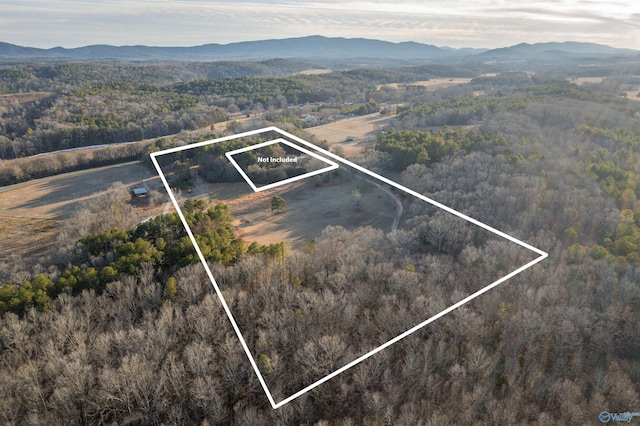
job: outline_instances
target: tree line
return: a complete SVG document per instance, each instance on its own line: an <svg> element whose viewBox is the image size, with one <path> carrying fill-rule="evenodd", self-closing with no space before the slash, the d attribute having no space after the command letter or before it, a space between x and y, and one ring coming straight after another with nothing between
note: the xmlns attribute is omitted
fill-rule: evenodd
<svg viewBox="0 0 640 426"><path fill-rule="evenodd" d="M103 291L107 284L114 281L121 275L134 275L145 264L169 274L177 269L200 261L177 213L157 216L128 230L111 229L79 238L72 260L65 265L51 265L57 272L48 276L41 273L19 283L5 284L0 287L0 314L11 312L22 315L31 308L46 312L52 300L62 294L76 295L85 290ZM245 253L262 254L269 257L281 257L285 249L284 245L279 243L265 246L255 243L247 246L243 240L235 236L231 223L232 219L228 206L220 203L208 208L204 201L188 199L184 206L185 215L206 260L228 265L237 262Z"/></svg>
<svg viewBox="0 0 640 426"><path fill-rule="evenodd" d="M200 265L189 265L173 270L171 279L145 262L132 274L121 274L100 292L86 290L72 297L64 294L50 301L47 310L28 309L23 320L13 313L5 313L0 323L3 385L0 389L3 418L9 422L51 423L56 421L105 422L251 424L343 424L496 423L508 418L512 423L591 423L605 407L627 407L639 399L638 372L633 363L637 349L637 314L632 297L637 291L633 269L621 274L605 261L591 261L572 266L555 257L392 346L276 411L270 406ZM512 256L507 242L489 241L480 247L467 246L456 264L451 255L431 253L428 247L415 251L394 246L382 232L368 227L352 231L330 227L304 250L270 260L249 255L228 266L212 261L211 268L274 396L280 398L342 366L361 351L370 349L463 296L464 287L493 278L492 267L510 267L522 260ZM611 293L601 287L603 278L625 276L621 292ZM405 243L423 244L407 234ZM43 279L35 276L32 289ZM101 241L92 250L101 251Z"/></svg>
<svg viewBox="0 0 640 426"><path fill-rule="evenodd" d="M10 159L56 150L100 144L107 144L152 138L203 127L227 120L228 115L241 111L258 111L316 102L327 102L335 106L347 101L353 106L342 106L342 113L364 114L379 110L378 100L370 99L371 95L382 96L375 88L381 83L426 79L446 70L433 66L378 70L353 70L320 75L288 75L299 69L300 64L285 62L279 76L268 76L281 61L273 60L250 65L243 63L148 65L141 66L108 64L103 67L89 63L10 66L0 70L0 93L11 94L47 90L48 96L27 103L9 95L0 101L0 113L3 125L0 129L0 159ZM236 67L247 71L225 72Z"/></svg>
<svg viewBox="0 0 640 426"><path fill-rule="evenodd" d="M473 130L469 130L462 128L454 129L445 127L440 130L433 132L428 131L396 130L392 129L377 136L375 146L377 151L389 154L392 169L401 171L413 164L420 164L425 165L437 162L462 150L491 152L496 148L508 148L510 144L505 138L497 134L486 134Z"/></svg>

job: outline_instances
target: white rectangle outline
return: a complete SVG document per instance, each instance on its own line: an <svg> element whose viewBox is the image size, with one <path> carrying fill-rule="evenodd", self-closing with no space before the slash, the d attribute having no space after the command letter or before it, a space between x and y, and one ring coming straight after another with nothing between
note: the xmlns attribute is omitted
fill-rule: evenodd
<svg viewBox="0 0 640 426"><path fill-rule="evenodd" d="M264 142L246 147L227 152L225 155L255 192L263 191L282 185L310 177L339 168L338 164L330 160L324 158L315 153L294 144L281 138L280 138ZM234 155L256 149L273 144L275 143L283 143L315 158L330 164L330 166L326 167L287 179L269 184L258 188L254 184L232 157Z"/></svg>
<svg viewBox="0 0 640 426"><path fill-rule="evenodd" d="M245 132L216 139L187 145L156 152L149 154L188 234L230 321L273 409L277 409L354 366L438 319L531 267L548 257L547 253L507 234L401 185L301 139L274 126ZM273 131L304 145L370 176L388 184L489 231L536 253L540 255L539 257L459 301L451 306L347 364L317 381L277 403L274 400L229 308L193 235L169 185L156 159L157 156L173 153L214 143L250 136L269 131Z"/></svg>

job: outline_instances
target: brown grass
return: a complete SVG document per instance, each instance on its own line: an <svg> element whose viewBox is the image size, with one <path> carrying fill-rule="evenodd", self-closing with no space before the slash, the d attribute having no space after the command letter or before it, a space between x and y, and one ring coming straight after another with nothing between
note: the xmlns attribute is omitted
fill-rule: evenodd
<svg viewBox="0 0 640 426"><path fill-rule="evenodd" d="M329 69L320 69L312 68L314 69L309 69L301 71L297 74L306 75L314 75L327 74L333 72L333 70Z"/></svg>
<svg viewBox="0 0 640 426"><path fill-rule="evenodd" d="M66 221L73 221L74 215L87 203L106 194L113 183L120 182L129 185L136 185L145 179L150 188L159 188L160 183L158 177L150 178L150 172L140 164L127 164L64 174L54 177L37 180L4 188L0 195L0 260L14 253L26 256L37 256L49 253L55 249L56 236ZM138 206L134 203L134 212L140 219L161 213L163 206L152 209L142 206Z"/></svg>
<svg viewBox="0 0 640 426"><path fill-rule="evenodd" d="M570 82L577 85L590 84L597 84L601 83L604 79L604 77L576 77L578 78L571 79Z"/></svg>
<svg viewBox="0 0 640 426"><path fill-rule="evenodd" d="M301 248L329 225L339 225L351 230L360 226L372 226L389 232L395 217L395 205L393 200L383 191L358 179L345 176L316 186L317 181L323 179L321 175L269 190L255 193L246 183L220 184L201 184L196 197L223 202L229 206L233 215L236 234L249 243L255 241L266 244L284 241L292 248ZM271 198L278 194L288 202L284 211L277 213L271 211ZM358 188L362 195L360 209L357 208L351 191Z"/></svg>
<svg viewBox="0 0 640 426"><path fill-rule="evenodd" d="M420 81L409 83L391 83L377 86L378 91L382 87L391 87L396 89L401 88L405 86L421 86L426 88L430 90L435 90L451 86L459 85L463 84L467 84L472 80L469 78L436 78L424 81Z"/></svg>
<svg viewBox="0 0 640 426"><path fill-rule="evenodd" d="M364 150L367 144L373 142L376 136L381 130L392 118L388 116L383 116L378 113L337 121L336 122L315 127L307 128L306 131L314 135L320 140L326 140L330 146L335 148L339 147L343 152L345 157L350 157L361 154ZM347 136L353 136L357 139L353 141L346 141Z"/></svg>
<svg viewBox="0 0 640 426"><path fill-rule="evenodd" d="M215 123L214 127L214 131L218 132L222 132L226 130L229 123L235 121L241 123L245 127L253 126L256 123L260 122L263 118L261 116L253 115L249 117L246 117L246 114L241 113L237 113L229 116L229 120L222 122ZM196 131L192 131L194 135L198 135L198 132L204 133L211 128L207 128L204 132L202 130Z"/></svg>
<svg viewBox="0 0 640 426"><path fill-rule="evenodd" d="M625 92L627 98L631 100L638 101L640 101L640 86L635 86Z"/></svg>
<svg viewBox="0 0 640 426"><path fill-rule="evenodd" d="M14 254L34 256L39 256L47 253L55 242L57 233L58 221L48 218L17 216L12 216L5 214L0 214L0 259L7 258Z"/></svg>

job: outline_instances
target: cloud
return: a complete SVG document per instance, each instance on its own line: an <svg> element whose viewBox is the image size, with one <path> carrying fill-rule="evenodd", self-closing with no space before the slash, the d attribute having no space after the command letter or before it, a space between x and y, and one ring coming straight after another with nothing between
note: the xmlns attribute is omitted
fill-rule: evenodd
<svg viewBox="0 0 640 426"><path fill-rule="evenodd" d="M190 45L301 36L316 34L332 36L378 38L393 41L411 40L440 45L482 47L497 47L524 42L577 40L598 42L623 47L640 48L637 19L640 6L622 3L604 8L601 3L584 0L568 0L562 1L532 0L525 3L501 0L481 0L452 7L450 0L414 1L407 0L387 1L372 0L349 2L333 0L318 0L307 2L276 0L265 1L169 0L126 1L120 0L55 1L51 0L3 0L0 4L0 40L37 47L60 45L67 47L103 43L113 44Z"/></svg>
<svg viewBox="0 0 640 426"><path fill-rule="evenodd" d="M518 15L522 17L527 17L544 20L558 22L583 22L581 23L598 22L607 24L626 25L640 29L640 22L631 15L626 15L618 17L612 16L607 16L589 11L574 10L568 11L556 11L552 13L547 9L531 7L520 7L518 8L508 8L494 9L492 13L499 13L503 15Z"/></svg>

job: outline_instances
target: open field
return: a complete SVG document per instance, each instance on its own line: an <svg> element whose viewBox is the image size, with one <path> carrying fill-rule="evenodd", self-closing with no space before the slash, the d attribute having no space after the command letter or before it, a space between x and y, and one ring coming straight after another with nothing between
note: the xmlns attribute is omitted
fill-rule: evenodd
<svg viewBox="0 0 640 426"><path fill-rule="evenodd" d="M338 178L319 184L324 179L323 174L262 192L253 192L246 183L199 184L192 192L192 196L216 202L223 202L231 208L237 235L249 243L255 241L264 244L286 241L291 248L301 248L329 225L339 225L351 230L361 226L370 226L390 232L396 218L397 207L396 200L386 191L360 179L342 173ZM283 197L287 202L285 210L279 213L271 211L271 198L276 195ZM352 192L357 189L361 195L359 209Z"/></svg>
<svg viewBox="0 0 640 426"><path fill-rule="evenodd" d="M640 85L625 85L623 90L626 89L625 93L627 98L636 101L640 101ZM640 78L640 76L633 76L637 79Z"/></svg>
<svg viewBox="0 0 640 426"><path fill-rule="evenodd" d="M624 94L628 99L636 101L640 101L640 86L636 85L627 84L623 84L621 89ZM604 81L604 77L579 77L568 79L571 83L579 85L588 84L599 84ZM636 75L635 78L639 78Z"/></svg>
<svg viewBox="0 0 640 426"><path fill-rule="evenodd" d="M570 82L574 84L580 85L587 84L597 84L601 83L604 79L604 77L579 77L575 78L569 79Z"/></svg>
<svg viewBox="0 0 640 426"><path fill-rule="evenodd" d="M137 162L121 164L67 173L0 188L0 261L14 254L30 257L46 255L55 249L56 236L69 220L86 204L105 195L112 184L118 181L128 185L140 184L143 179L150 188L163 190L159 178ZM249 240L256 239L266 242L281 242L285 236L296 240L318 232L333 222L320 219L308 232L288 237L279 227L285 219L297 223L305 220L306 215L299 216L293 211L303 211L329 194L323 189L308 202L302 203L301 196L292 193L292 201L302 205L302 210L292 209L275 217L270 213L269 199L260 204L263 194L251 194L246 198L237 198L240 193L251 189L243 183L238 185L244 189L228 191L234 188L214 189L209 197L231 203L234 215L239 215L237 220L246 219L237 230ZM375 135L376 129L390 118L373 114L368 116L358 117L310 129L335 145L343 147L345 155L354 155L363 151L362 138ZM152 208L137 206L133 211L139 220L172 211L173 207L169 204ZM323 205L330 207L339 204L338 199L351 197L352 187L342 185L332 201ZM200 183L194 187L188 196L204 197L209 185ZM262 217L266 219L266 227L262 229L250 224ZM236 120L245 123L251 123L261 118L238 116ZM356 135L357 140L345 144L346 135ZM393 223L393 210L389 219L381 219L381 223ZM226 122L216 124L216 131L226 127ZM363 194L362 205L364 210L368 203ZM341 215L346 215L346 211L336 210ZM375 189L386 199L384 192Z"/></svg>
<svg viewBox="0 0 640 426"><path fill-rule="evenodd" d="M366 115L342 120L319 126L307 128L306 131L314 135L321 140L326 140L332 148L340 148L346 158L361 154L365 149L368 143L372 143L381 129L391 121L392 117L380 115L379 113ZM347 141L348 136L356 137L353 141Z"/></svg>
<svg viewBox="0 0 640 426"><path fill-rule="evenodd" d="M313 69L309 69L301 71L297 74L306 75L314 75L327 74L332 72L334 71L330 69L326 69L312 68Z"/></svg>
<svg viewBox="0 0 640 426"><path fill-rule="evenodd" d="M245 126L249 126L261 121L263 119L262 115L253 115L249 117L242 113L237 113L229 116L229 120L223 122L219 122L214 124L214 131L221 132L227 130L227 126L232 122L237 122ZM201 134L206 134L211 128L203 128L205 129L194 130L189 133L193 136L197 136Z"/></svg>
<svg viewBox="0 0 640 426"><path fill-rule="evenodd" d="M640 87L637 87L632 90L627 91L626 93L626 97L631 100L640 101Z"/></svg>
<svg viewBox="0 0 640 426"><path fill-rule="evenodd" d="M45 254L51 249L53 244L55 243L59 221L46 216L40 217L33 215L29 217L20 215L20 216L9 215L3 207L0 211L0 259L4 259L14 254L31 256L36 256Z"/></svg>
<svg viewBox="0 0 640 426"><path fill-rule="evenodd" d="M377 86L377 90L380 90L381 87L391 87L396 89L401 88L405 86L421 86L426 88L430 90L434 90L441 89L446 87L464 84L468 84L471 80L471 78L435 78L428 80L424 81L420 81L409 83L391 83Z"/></svg>
<svg viewBox="0 0 640 426"><path fill-rule="evenodd" d="M88 203L106 194L113 183L121 182L127 185L139 185L143 179L150 188L160 188L160 183L158 177L150 178L150 172L137 162L69 173L1 188L0 197L0 260L14 254L34 257L47 254L54 248L57 234L65 222L73 219L74 215ZM134 214L142 218L162 212L163 205L153 209L139 206L134 209Z"/></svg>

